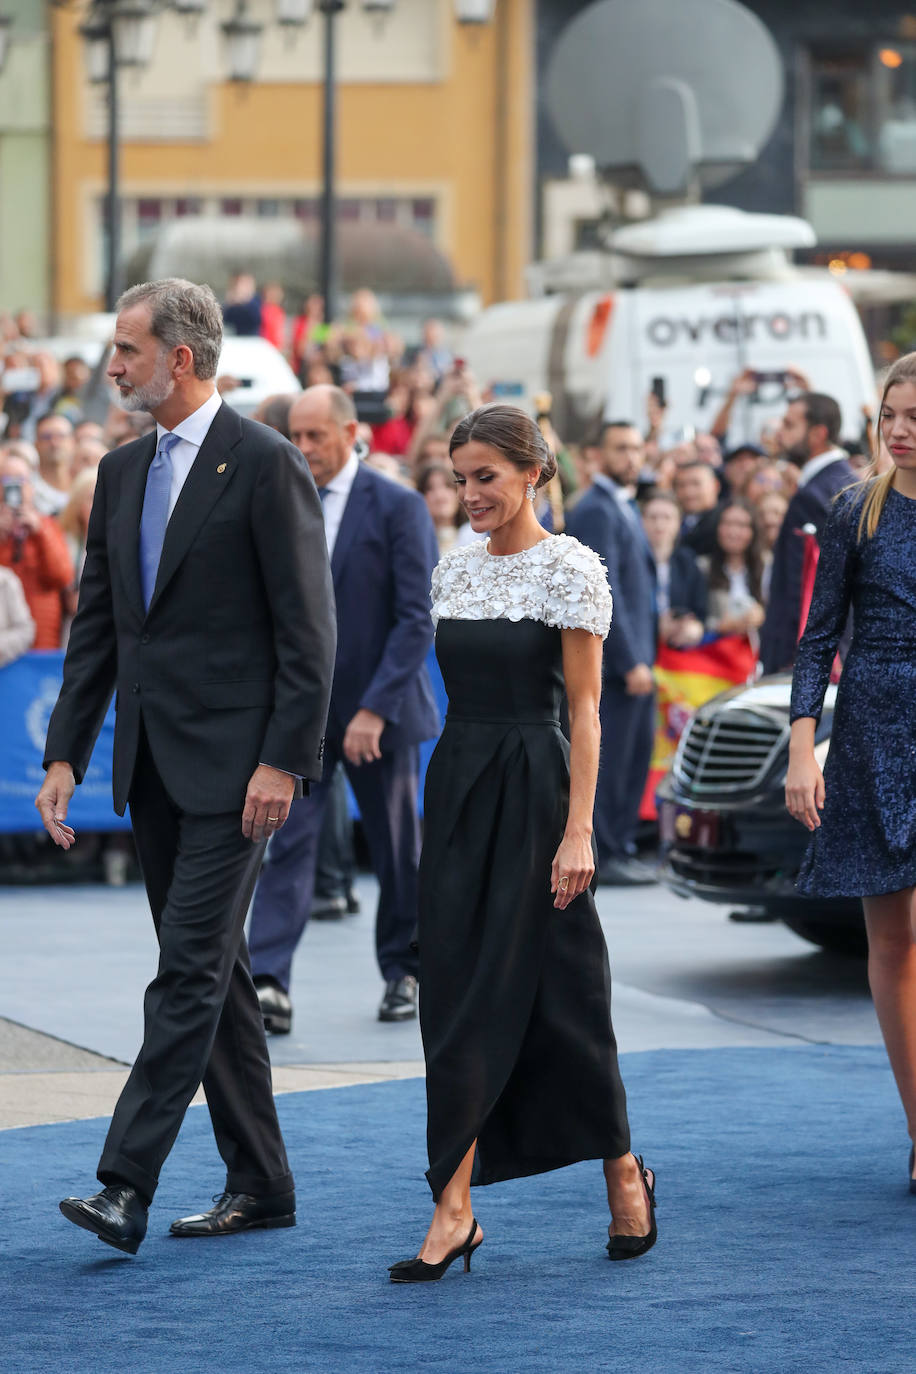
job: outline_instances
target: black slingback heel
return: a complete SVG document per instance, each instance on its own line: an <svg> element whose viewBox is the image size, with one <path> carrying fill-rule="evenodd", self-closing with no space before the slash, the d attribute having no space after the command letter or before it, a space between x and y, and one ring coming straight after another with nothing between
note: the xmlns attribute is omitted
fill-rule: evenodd
<svg viewBox="0 0 916 1374"><path fill-rule="evenodd" d="M637 1160L649 1205L650 1221L650 1230L646 1235L640 1236L621 1234L611 1234L607 1246L608 1258L613 1261L622 1261L638 1257L652 1248L656 1242L657 1236L655 1187L656 1179L654 1171L645 1169L643 1159L640 1155ZM652 1174L652 1182L649 1181L649 1174Z"/></svg>
<svg viewBox="0 0 916 1374"><path fill-rule="evenodd" d="M474 1245L474 1238L478 1230L478 1224L475 1217L468 1237L464 1243L450 1252L437 1264L429 1264L418 1257L401 1261L389 1267L390 1281L396 1283L430 1282L439 1280L454 1261L459 1257L464 1256L464 1273L470 1272L472 1252L482 1243L482 1238Z"/></svg>

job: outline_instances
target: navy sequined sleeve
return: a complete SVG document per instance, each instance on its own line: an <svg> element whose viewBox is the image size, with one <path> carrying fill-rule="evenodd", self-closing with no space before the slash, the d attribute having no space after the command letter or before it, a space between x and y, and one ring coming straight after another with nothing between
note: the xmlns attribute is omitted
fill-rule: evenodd
<svg viewBox="0 0 916 1374"><path fill-rule="evenodd" d="M861 504L861 491L842 492L829 515L823 534L812 600L805 631L798 645L793 674L791 700L791 721L807 716L819 720L834 660L846 623L852 599L854 569L858 554L857 533Z"/></svg>

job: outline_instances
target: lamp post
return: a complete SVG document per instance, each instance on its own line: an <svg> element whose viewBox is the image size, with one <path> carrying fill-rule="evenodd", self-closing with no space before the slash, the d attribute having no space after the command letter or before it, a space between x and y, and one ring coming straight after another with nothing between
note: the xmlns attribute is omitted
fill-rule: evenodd
<svg viewBox="0 0 916 1374"><path fill-rule="evenodd" d="M11 17L0 13L0 74L2 74L8 52L9 40L9 32L12 22Z"/></svg>
<svg viewBox="0 0 916 1374"><path fill-rule="evenodd" d="M105 286L105 309L112 312L120 294L121 222L120 169L119 71L122 66L143 67L150 61L155 35L156 11L153 0L93 0L87 18L80 30L85 43L87 73L91 82L106 85L108 121L107 138L107 180L106 203L107 231Z"/></svg>
<svg viewBox="0 0 916 1374"><path fill-rule="evenodd" d="M346 8L346 0L275 0L277 23L291 27L302 26L316 9L323 17L323 69L322 190L320 204L320 235L319 290L323 299L325 322L332 322L336 313L337 298L336 227L336 116L337 111L336 22L340 13ZM253 81L256 72L258 43L262 26L248 15L247 0L237 0L234 17L222 25L229 54L230 80ZM455 18L462 26L483 25L492 19L496 0L454 0ZM377 19L384 19L394 8L397 0L361 0L361 10Z"/></svg>

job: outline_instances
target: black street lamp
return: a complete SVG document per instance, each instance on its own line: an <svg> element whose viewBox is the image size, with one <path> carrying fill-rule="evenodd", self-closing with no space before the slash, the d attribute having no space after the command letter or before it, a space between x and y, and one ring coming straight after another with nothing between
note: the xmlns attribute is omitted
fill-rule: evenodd
<svg viewBox="0 0 916 1374"><path fill-rule="evenodd" d="M10 17L0 13L0 75L2 73L6 60L9 44L9 32L12 22Z"/></svg>
<svg viewBox="0 0 916 1374"><path fill-rule="evenodd" d="M107 235L105 285L105 309L112 312L120 294L121 258L120 136L119 113L119 68L124 67L141 67L147 65L151 57L155 36L156 10L152 0L93 0L88 16L80 31L85 43L87 75L92 83L105 83L107 90L108 123L107 140L108 166L106 201Z"/></svg>
<svg viewBox="0 0 916 1374"><path fill-rule="evenodd" d="M336 237L336 118L337 110L336 23L338 16L346 7L346 0L276 0L276 21L282 25L297 26L304 24L315 9L323 16L323 72L322 189L320 207L320 243L319 290L323 299L325 322L331 323L336 315L337 293ZM247 15L247 0L236 0L236 10L232 19L222 25L229 55L230 78L239 81L249 81L255 78L261 26ZM493 17L496 0L454 0L456 20L463 25L487 24ZM393 10L397 0L360 0L364 13L383 19Z"/></svg>

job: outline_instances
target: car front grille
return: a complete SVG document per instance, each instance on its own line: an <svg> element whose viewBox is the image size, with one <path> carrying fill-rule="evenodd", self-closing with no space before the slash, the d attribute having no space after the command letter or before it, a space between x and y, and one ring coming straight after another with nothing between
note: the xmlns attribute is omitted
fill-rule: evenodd
<svg viewBox="0 0 916 1374"><path fill-rule="evenodd" d="M704 796L750 790L761 784L789 739L789 723L782 713L742 708L725 709L707 715L701 708L689 721L681 737L674 763L674 773L678 782L691 793Z"/></svg>

